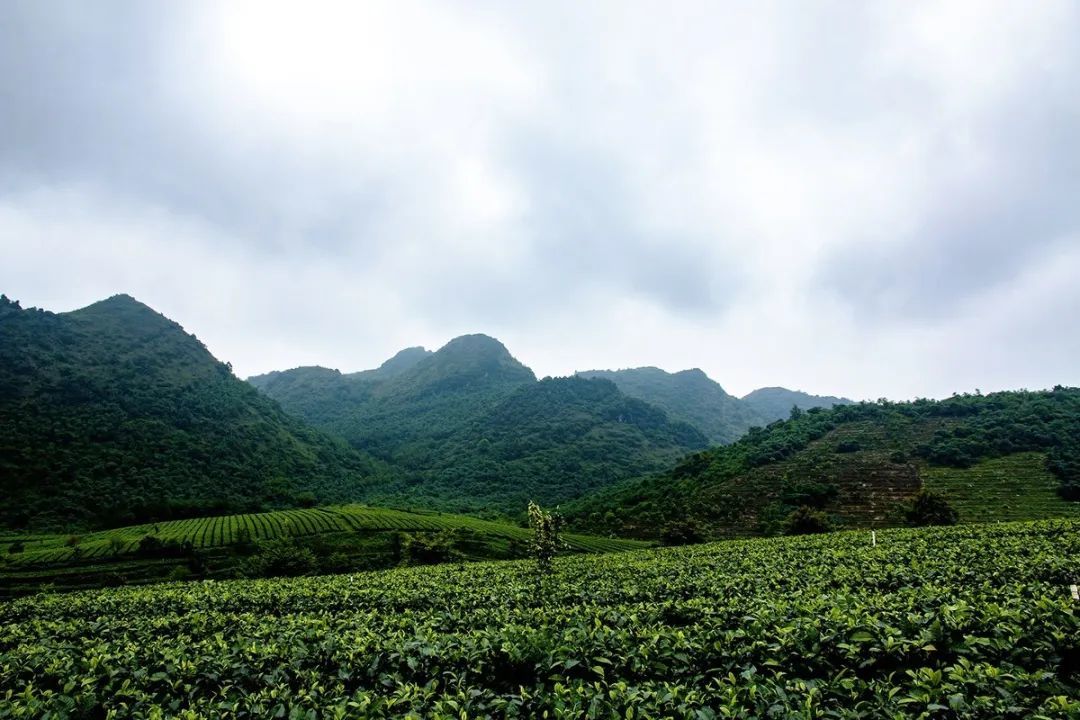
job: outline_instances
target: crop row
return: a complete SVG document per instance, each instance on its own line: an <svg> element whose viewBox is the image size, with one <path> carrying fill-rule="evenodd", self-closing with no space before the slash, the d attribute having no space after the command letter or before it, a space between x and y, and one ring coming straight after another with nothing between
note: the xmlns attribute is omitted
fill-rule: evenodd
<svg viewBox="0 0 1080 720"><path fill-rule="evenodd" d="M0 607L0 717L85 716L180 717L615 717L1060 718L1080 716L1080 605L1068 592L1079 571L1080 523L1060 521L878 532L875 546L867 533L730 542L684 548L559 558L551 576L537 576L528 562L475 563L291 580L206 582L24 598Z"/></svg>
<svg viewBox="0 0 1080 720"><path fill-rule="evenodd" d="M214 548L237 543L243 538L261 540L273 538L309 536L328 532L379 531L430 532L452 529L468 529L490 536L525 542L530 537L527 529L465 516L413 512L356 505L288 510L264 513L208 517L133 526L89 534L73 545L67 536L39 536L26 543L22 553L8 555L8 561L14 565L27 567L54 564L76 559L95 560L135 552L141 539L150 534L162 540L179 544L189 543L196 549ZM591 552L610 552L645 546L632 541L567 535L567 544L575 550Z"/></svg>

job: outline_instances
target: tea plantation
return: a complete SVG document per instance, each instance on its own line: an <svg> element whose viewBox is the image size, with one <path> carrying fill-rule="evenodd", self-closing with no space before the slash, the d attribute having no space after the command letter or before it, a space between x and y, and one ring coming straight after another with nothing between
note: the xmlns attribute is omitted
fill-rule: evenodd
<svg viewBox="0 0 1080 720"><path fill-rule="evenodd" d="M526 556L531 531L509 523L488 521L473 517L425 511L408 511L353 504L347 505L188 519L123 527L76 536L0 534L0 598L36 591L44 585L56 589L83 589L110 585L158 581L198 560L201 577L233 577L238 573L237 562L261 543L285 542L332 551L344 556L336 567L323 567L324 572L385 567L408 561L401 557L401 539L441 535L452 544L453 555L461 559L500 559ZM564 538L567 550L577 552L612 552L649 547L647 542L567 533Z"/></svg>
<svg viewBox="0 0 1080 720"><path fill-rule="evenodd" d="M1068 587L1080 581L1080 522L1054 521L879 531L874 547L867 532L728 542L702 546L558 558L551 576L538 577L529 561L457 564L292 580L213 581L35 596L0 604L0 717L449 718L493 717L606 718L1055 718L1080 717L1080 606Z"/></svg>

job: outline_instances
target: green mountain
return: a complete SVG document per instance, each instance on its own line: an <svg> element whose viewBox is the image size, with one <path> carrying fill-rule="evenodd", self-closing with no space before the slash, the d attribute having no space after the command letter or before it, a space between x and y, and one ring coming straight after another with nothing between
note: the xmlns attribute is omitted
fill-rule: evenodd
<svg viewBox="0 0 1080 720"><path fill-rule="evenodd" d="M501 343L482 334L456 338L435 353L412 353L415 363L388 378L366 373L345 374L321 368L303 368L252 378L251 382L298 417L402 469L402 479L372 488L367 501L413 504L456 511L518 513L531 498L551 505L622 480L666 467L687 452L707 446L707 439L696 429L684 423L670 421L664 411L624 394L612 383L602 379L562 378L537 381L532 371L514 359Z"/></svg>
<svg viewBox="0 0 1080 720"><path fill-rule="evenodd" d="M1080 389L1058 387L1051 391L963 395L940 401L859 403L792 413L791 419L752 430L736 443L689 456L669 471L613 487L572 503L566 510L575 527L652 538L667 532L676 537L769 534L800 529L801 519L834 527L879 527L919 520L909 514L914 500L925 489L934 491L958 512L960 521L1039 518L1080 514Z"/></svg>
<svg viewBox="0 0 1080 720"><path fill-rule="evenodd" d="M826 408L835 406L853 404L852 400L845 398L830 396L818 396L799 391L794 391L781 387L768 387L755 390L743 397L742 401L767 423L776 420L787 419L793 406L806 411L817 407Z"/></svg>
<svg viewBox="0 0 1080 720"><path fill-rule="evenodd" d="M315 426L338 435L388 461L411 467L421 466L436 442L485 413L520 387L537 382L534 373L511 356L500 342L484 335L467 335L455 339L433 354L418 348L401 352L377 370L347 374L319 367L306 367L249 378L249 382L282 405L285 410Z"/></svg>
<svg viewBox="0 0 1080 720"><path fill-rule="evenodd" d="M688 423L700 429L712 444L726 444L734 441L752 427L765 425L774 418L765 418L750 405L725 392L722 387L698 368L671 373L652 366L614 371L592 370L577 373L582 377L603 378L613 381L623 393L661 408L673 419Z"/></svg>
<svg viewBox="0 0 1080 720"><path fill-rule="evenodd" d="M354 499L371 481L389 474L385 465L283 413L279 407L233 375L229 366L216 360L198 340L169 319L124 294L63 314L23 308L4 297L0 301L0 493L0 526L45 529L91 528L216 512L251 511L317 501L332 502Z"/></svg>

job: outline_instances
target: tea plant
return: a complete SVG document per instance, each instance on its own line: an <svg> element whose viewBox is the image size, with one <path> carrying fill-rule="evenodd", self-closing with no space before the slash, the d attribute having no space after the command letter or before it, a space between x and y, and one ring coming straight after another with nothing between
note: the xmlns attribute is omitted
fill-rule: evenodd
<svg viewBox="0 0 1080 720"><path fill-rule="evenodd" d="M554 581L544 599L536 596L531 561L414 567L333 577L193 583L36 596L0 604L0 718L80 717L365 718L1080 718L1080 605L1067 590L1080 573L1080 524L1073 520L877 531L877 545L863 532L738 541L614 554L556 557Z"/></svg>

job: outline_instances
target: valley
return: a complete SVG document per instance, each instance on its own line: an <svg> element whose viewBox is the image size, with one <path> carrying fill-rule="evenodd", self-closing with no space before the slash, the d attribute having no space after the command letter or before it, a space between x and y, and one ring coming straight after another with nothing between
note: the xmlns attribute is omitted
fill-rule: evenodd
<svg viewBox="0 0 1080 720"><path fill-rule="evenodd" d="M0 667L0 717L123 715L135 717L583 717L863 716L1064 717L1075 714L1080 630L1067 588L1075 586L1080 489L1080 388L965 394L941 400L859 402L769 387L737 399L700 370L624 369L539 378L492 336L464 335L433 351L406 347L376 369L349 372L306 366L240 380L185 329L129 296L116 296L77 311L57 314L0 301Z"/></svg>

